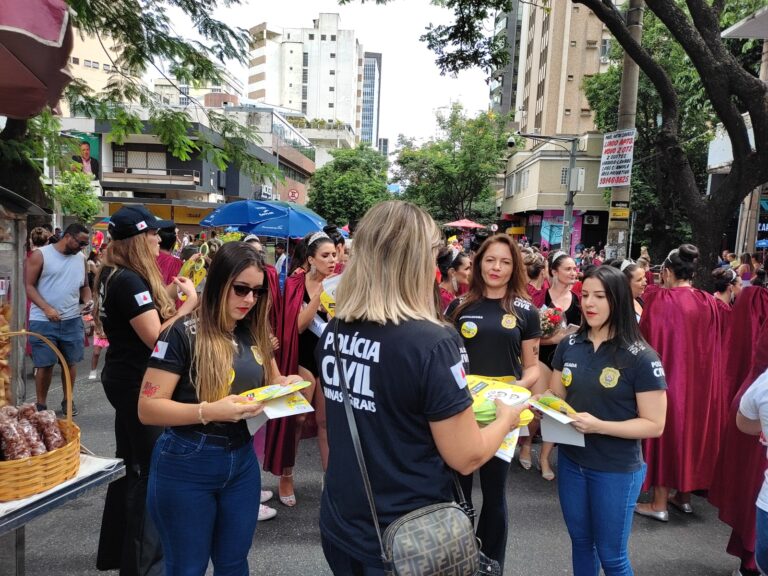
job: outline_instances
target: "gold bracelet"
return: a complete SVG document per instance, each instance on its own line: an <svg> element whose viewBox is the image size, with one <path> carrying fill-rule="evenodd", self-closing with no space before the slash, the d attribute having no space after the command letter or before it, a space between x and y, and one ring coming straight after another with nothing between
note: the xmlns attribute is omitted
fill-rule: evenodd
<svg viewBox="0 0 768 576"><path fill-rule="evenodd" d="M208 403L206 401L202 401L198 406L198 414L200 422L204 425L207 425L209 422L204 419L203 412L203 406Z"/></svg>

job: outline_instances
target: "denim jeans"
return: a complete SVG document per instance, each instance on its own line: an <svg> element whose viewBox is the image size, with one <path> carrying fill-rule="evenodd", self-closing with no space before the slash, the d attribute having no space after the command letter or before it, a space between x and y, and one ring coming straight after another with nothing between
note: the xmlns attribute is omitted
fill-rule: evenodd
<svg viewBox="0 0 768 576"><path fill-rule="evenodd" d="M499 562L503 573L508 530L508 523L506 493L506 486L510 463L494 456L478 470L483 499L483 503L476 529L476 536L481 542L482 551L490 558ZM467 502L472 503L472 493L473 475L458 477Z"/></svg>
<svg viewBox="0 0 768 576"><path fill-rule="evenodd" d="M168 429L157 441L152 457L147 504L161 537L166 565L166 576L201 576L205 574L209 559L213 561L215 576L249 576L247 556L250 549L258 518L261 482L259 466L250 441L234 449L213 444L202 434L199 440L191 440Z"/></svg>
<svg viewBox="0 0 768 576"><path fill-rule="evenodd" d="M559 450L558 461L558 485L561 508L572 543L572 563L574 576L598 576L601 565L606 576L632 576L633 572L628 558L628 543L631 530L634 508L645 476L646 466L634 472L604 472L579 466Z"/></svg>
<svg viewBox="0 0 768 576"><path fill-rule="evenodd" d="M756 511L756 531L755 554L755 560L759 569L762 574L768 574L768 512L765 511L758 507Z"/></svg>

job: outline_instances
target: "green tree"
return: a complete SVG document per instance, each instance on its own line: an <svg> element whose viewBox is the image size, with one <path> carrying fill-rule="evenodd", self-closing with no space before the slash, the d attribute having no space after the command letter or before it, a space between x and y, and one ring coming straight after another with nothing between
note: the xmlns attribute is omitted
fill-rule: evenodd
<svg viewBox="0 0 768 576"><path fill-rule="evenodd" d="M716 263L727 222L725 215L733 214L747 195L758 186L768 181L768 87L728 49L728 42L719 35L723 28L766 4L765 0L744 0L737 2L694 0L646 0L646 6L663 24L669 44L678 43L691 69L696 71L704 94L701 104L711 107L732 143L733 160L729 174L712 191L702 187L697 178L697 159L689 155L690 147L681 130L681 118L685 105L670 74L651 52L632 38L621 7L606 0L571 0L590 9L603 23L652 84L660 104L661 120L655 141L656 186L661 202L676 203L674 194L678 195L680 207L689 219L693 241L697 244L703 256L699 263L699 280L706 283L711 269ZM492 30L485 31L484 20L497 11L510 11L512 0L440 0L439 4L454 11L454 22L434 34L436 27L430 27L423 38L437 55L437 63L443 73L452 73L471 66L479 66L490 73L504 59L498 44L483 38L492 35ZM549 0L539 0L535 3L542 9L550 9ZM375 0L377 4L385 4L392 0ZM755 139L751 143L750 128Z"/></svg>
<svg viewBox="0 0 768 576"><path fill-rule="evenodd" d="M387 173L388 163L385 157L365 144L360 144L357 148L334 150L330 152L334 159L316 171L310 180L308 207L320 214L330 222L339 225L360 219L367 210L376 203L390 198L387 188Z"/></svg>
<svg viewBox="0 0 768 576"><path fill-rule="evenodd" d="M129 134L140 133L145 126L138 113L126 103L140 104L145 111L149 126L175 157L185 161L195 153L210 160L222 169L233 163L255 181L279 179L275 168L261 163L247 152L249 144L261 142L255 130L238 124L222 114L207 111L209 127L223 137L214 144L205 134L193 129L193 120L188 109L171 109L164 105L136 78L140 78L151 68L161 71L159 63L164 62L178 82L188 84L221 82L221 74L217 64L229 60L246 61L249 38L246 30L232 28L212 17L218 7L239 4L241 0L67 0L73 11L74 31L95 35L100 42L109 37L117 44L119 56L112 64L113 73L103 93L93 94L84 83L75 80L66 88L65 97L74 111L97 119L110 120L113 126L111 139L121 144ZM41 123L34 119L9 119L0 135L0 183L37 203L47 204L39 176L42 139L54 140L49 149L59 149L58 133L46 122ZM203 41L194 41L178 35L171 20L171 7L179 10L190 20Z"/></svg>
<svg viewBox="0 0 768 576"><path fill-rule="evenodd" d="M60 176L60 181L56 183L51 194L53 198L58 201L64 214L74 216L83 223L90 223L98 214L101 208L101 204L91 185L92 177L88 174L83 173L79 168L62 172Z"/></svg>
<svg viewBox="0 0 768 576"><path fill-rule="evenodd" d="M482 113L474 118L468 118L460 105L455 104L447 116L438 113L436 120L443 136L417 147L414 142L400 137L394 180L403 184L405 197L427 209L433 217L440 221L467 218L489 221L494 219L495 206L492 201L494 190L493 182L497 175L503 172L507 139L509 135L507 128L510 118L492 113Z"/></svg>

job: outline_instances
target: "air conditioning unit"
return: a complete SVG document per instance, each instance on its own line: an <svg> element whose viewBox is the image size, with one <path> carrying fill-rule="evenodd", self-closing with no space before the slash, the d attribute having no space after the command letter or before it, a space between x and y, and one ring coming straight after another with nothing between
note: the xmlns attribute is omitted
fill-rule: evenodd
<svg viewBox="0 0 768 576"><path fill-rule="evenodd" d="M108 190L104 193L105 197L124 198L133 198L134 196L132 191L124 191Z"/></svg>
<svg viewBox="0 0 768 576"><path fill-rule="evenodd" d="M598 225L599 223L599 216L597 215L585 215L583 219L583 223L586 225Z"/></svg>

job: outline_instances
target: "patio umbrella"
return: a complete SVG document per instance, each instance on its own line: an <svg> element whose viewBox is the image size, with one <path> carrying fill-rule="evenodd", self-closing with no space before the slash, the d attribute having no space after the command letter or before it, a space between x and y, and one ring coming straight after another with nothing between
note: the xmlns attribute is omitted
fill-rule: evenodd
<svg viewBox="0 0 768 576"><path fill-rule="evenodd" d="M212 212L199 222L202 227L215 227L234 226L241 228L281 216L287 214L287 209L275 202L250 200L244 200L223 205Z"/></svg>
<svg viewBox="0 0 768 576"><path fill-rule="evenodd" d="M73 42L67 2L61 0L0 0L0 101L0 114L13 118L22 119L37 115L47 105L54 108L57 104L65 87L73 78L66 69Z"/></svg>
<svg viewBox="0 0 768 576"><path fill-rule="evenodd" d="M464 228L471 229L476 229L485 228L485 226L479 224L467 219L463 219L443 224L444 227Z"/></svg>
<svg viewBox="0 0 768 576"><path fill-rule="evenodd" d="M278 237L282 238L293 237L301 237L312 232L320 231L327 224L326 220L308 208L295 204L275 201L264 203L273 204L278 208L285 209L285 213L248 226L240 226L242 231L259 235Z"/></svg>

